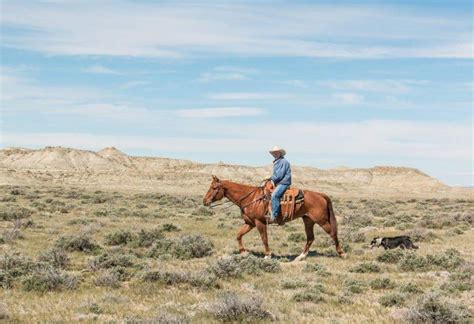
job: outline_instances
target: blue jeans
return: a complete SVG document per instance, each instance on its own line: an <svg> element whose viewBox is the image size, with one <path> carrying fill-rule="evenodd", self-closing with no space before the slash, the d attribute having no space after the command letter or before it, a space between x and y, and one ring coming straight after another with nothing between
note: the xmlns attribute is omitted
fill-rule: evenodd
<svg viewBox="0 0 474 324"><path fill-rule="evenodd" d="M275 221L280 211L280 200L284 194L289 185L283 184L279 184L275 189L272 194L272 221Z"/></svg>

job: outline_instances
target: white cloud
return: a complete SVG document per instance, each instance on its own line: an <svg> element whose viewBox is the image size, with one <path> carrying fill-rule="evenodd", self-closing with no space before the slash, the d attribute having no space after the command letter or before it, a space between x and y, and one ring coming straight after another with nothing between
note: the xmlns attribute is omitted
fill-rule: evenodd
<svg viewBox="0 0 474 324"><path fill-rule="evenodd" d="M212 71L203 73L201 75L198 79L199 82L204 82L204 83L216 81L239 81L246 80L250 79L250 75L256 73L255 69L246 68L230 66L218 66L214 68L213 67Z"/></svg>
<svg viewBox="0 0 474 324"><path fill-rule="evenodd" d="M227 107L223 108L216 108L194 109L181 109L176 112L177 116L185 118L212 118L233 117L254 116L261 115L264 111L259 108L237 107Z"/></svg>
<svg viewBox="0 0 474 324"><path fill-rule="evenodd" d="M148 85L150 83L146 81L137 80L135 81L130 81L125 83L120 86L121 89L127 89L139 87Z"/></svg>
<svg viewBox="0 0 474 324"><path fill-rule="evenodd" d="M280 81L276 82L282 84L287 85L298 88L307 88L308 86L304 81L295 79L293 80L288 80Z"/></svg>
<svg viewBox="0 0 474 324"><path fill-rule="evenodd" d="M258 70L253 68L244 67L236 66L218 66L213 69L213 70L219 72L230 72L242 74L247 75L258 73Z"/></svg>
<svg viewBox="0 0 474 324"><path fill-rule="evenodd" d="M85 68L81 70L86 73L99 74L113 74L117 75L120 74L119 72L107 67L100 65L94 65Z"/></svg>
<svg viewBox="0 0 474 324"><path fill-rule="evenodd" d="M105 119L142 120L143 122L157 118L160 114L146 108L123 102L113 98L110 94L95 88L80 87L50 86L43 85L38 81L24 77L18 74L14 69L6 67L2 67L0 77L0 90L2 112L10 114L23 111L35 113L61 115L80 115Z"/></svg>
<svg viewBox="0 0 474 324"><path fill-rule="evenodd" d="M456 163L460 161L472 161L471 124L439 122L422 122L390 120L370 120L361 122L317 123L302 122L296 123L276 123L260 122L256 124L216 124L200 137L196 136L140 136L89 134L51 133L20 133L8 132L4 133L3 145L33 147L49 145L57 145L87 148L100 148L118 144L125 149L166 151L183 153L190 152L199 152L245 154L264 151L276 143L285 147L292 158L296 158L300 155L311 156L323 156L328 159L342 157L349 163L353 158L364 157L366 163L378 164L381 158L397 161L402 160L404 165L410 165L416 160L442 161ZM274 130L291 129L291 137L287 133ZM201 129L203 125L195 125L196 129ZM210 140L209 135L214 135Z"/></svg>
<svg viewBox="0 0 474 324"><path fill-rule="evenodd" d="M100 149L109 146L117 146L124 150L152 150L172 152L219 152L243 151L247 147L251 146L253 141L250 139L201 139L193 137L164 137L142 136L108 135L102 135L78 133L9 133L4 134L3 143L7 146L34 147L49 146L62 146L87 149Z"/></svg>
<svg viewBox="0 0 474 324"><path fill-rule="evenodd" d="M0 76L0 84L2 104L2 109L6 111L11 110L16 110L24 108L31 109L38 109L52 105L68 104L74 102L81 102L87 99L95 99L105 96L94 88L82 87L76 87L56 86L42 85L35 80L25 77L13 68L2 66Z"/></svg>
<svg viewBox="0 0 474 324"><path fill-rule="evenodd" d="M2 24L16 32L3 34L2 43L6 46L37 51L49 54L74 55L105 55L163 57L177 57L203 55L281 56L355 58L430 57L443 58L472 58L472 41L471 18L469 13L452 14L440 11L408 9L392 6L340 6L305 4L265 3L250 4L242 3L233 4L197 3L193 4L149 3L126 1L88 1L49 3L30 3L11 1L3 4ZM320 41L327 38L330 34L330 41Z"/></svg>
<svg viewBox="0 0 474 324"><path fill-rule="evenodd" d="M383 79L381 80L336 80L322 81L318 82L318 85L329 88L338 90L355 91L373 92L388 93L406 93L412 91L413 87L417 87L425 85L429 83L428 81L424 80L399 80Z"/></svg>
<svg viewBox="0 0 474 324"><path fill-rule="evenodd" d="M360 104L364 101L364 96L360 95L356 93L342 93L338 94L334 94L333 96L336 100L335 104L339 103L351 105Z"/></svg>
<svg viewBox="0 0 474 324"><path fill-rule="evenodd" d="M277 93L253 92L226 92L222 93L215 93L207 95L207 99L218 100L263 100L280 99L289 98L290 96L289 94Z"/></svg>
<svg viewBox="0 0 474 324"><path fill-rule="evenodd" d="M210 72L206 72L201 75L198 79L199 82L203 82L222 81L235 81L248 80L248 78L246 75L239 73L222 73Z"/></svg>

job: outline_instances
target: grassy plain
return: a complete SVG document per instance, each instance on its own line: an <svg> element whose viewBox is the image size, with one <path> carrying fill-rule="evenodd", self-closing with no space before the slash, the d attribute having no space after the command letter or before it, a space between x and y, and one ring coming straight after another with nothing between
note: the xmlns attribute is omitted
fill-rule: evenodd
<svg viewBox="0 0 474 324"><path fill-rule="evenodd" d="M319 227L315 227L316 240L307 259L301 262L291 262L302 250L305 239L302 221L297 220L282 227L269 228L270 245L275 257L269 261L263 260L260 237L255 229L244 237L244 244L252 253L246 257L238 257L235 235L242 222L237 208L212 210L201 206L201 197L172 196L156 192L143 194L84 190L70 187L23 187L5 186L0 188L0 300L0 320L17 322L54 321L144 322L169 323L235 321L264 322L268 321L309 323L316 322L349 323L360 322L443 321L472 322L474 259L474 201L463 199L354 199L333 197L339 228L339 235L348 256L345 260L337 257L331 239ZM368 249L367 245L374 236L386 236L409 234L420 248L416 251Z"/></svg>

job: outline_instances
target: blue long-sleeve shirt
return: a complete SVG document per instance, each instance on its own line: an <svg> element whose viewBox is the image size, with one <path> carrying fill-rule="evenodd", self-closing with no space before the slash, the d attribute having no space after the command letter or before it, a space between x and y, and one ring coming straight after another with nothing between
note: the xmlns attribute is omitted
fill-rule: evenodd
<svg viewBox="0 0 474 324"><path fill-rule="evenodd" d="M273 162L273 173L271 177L271 179L275 184L276 185L280 184L291 185L291 170L290 163L283 157L281 157Z"/></svg>

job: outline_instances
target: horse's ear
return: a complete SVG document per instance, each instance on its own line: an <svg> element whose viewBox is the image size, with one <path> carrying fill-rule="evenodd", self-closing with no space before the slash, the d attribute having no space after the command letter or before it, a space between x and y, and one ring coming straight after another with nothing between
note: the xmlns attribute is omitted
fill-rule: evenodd
<svg viewBox="0 0 474 324"><path fill-rule="evenodd" d="M220 182L220 180L214 175L212 175L214 181L216 182Z"/></svg>

